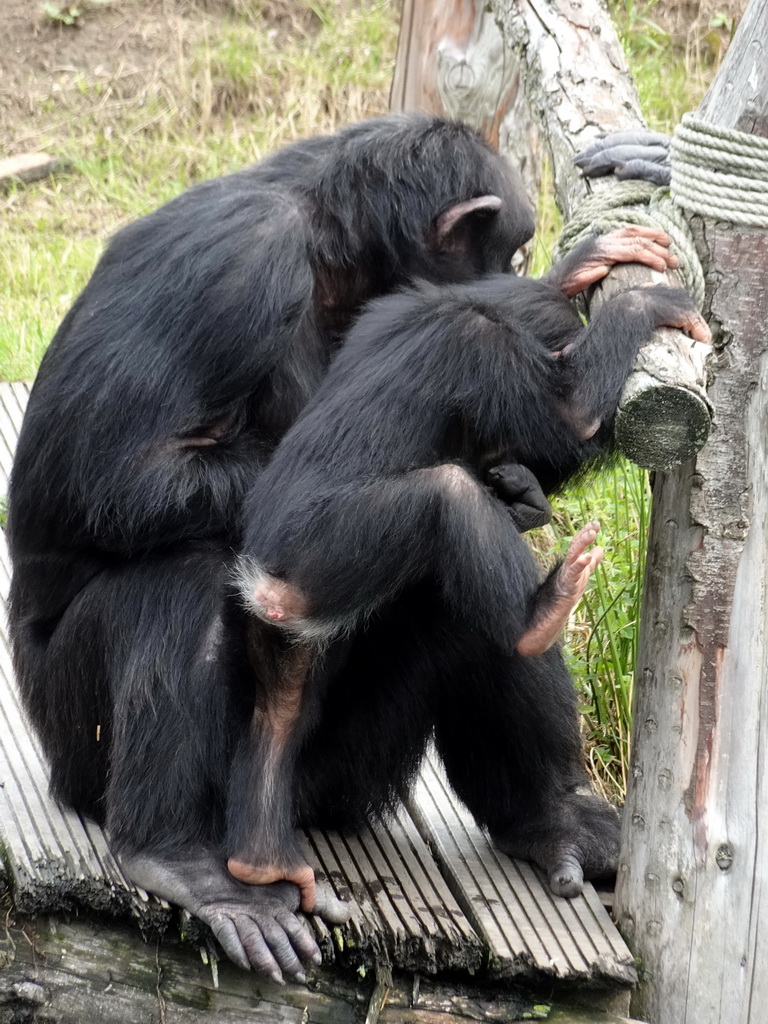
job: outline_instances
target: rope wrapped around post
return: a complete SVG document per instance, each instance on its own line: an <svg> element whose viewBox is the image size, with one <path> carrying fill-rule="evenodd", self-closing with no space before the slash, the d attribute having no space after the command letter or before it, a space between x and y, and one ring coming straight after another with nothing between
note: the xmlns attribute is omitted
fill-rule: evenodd
<svg viewBox="0 0 768 1024"><path fill-rule="evenodd" d="M711 125L692 114L686 114L674 134L671 147L672 163L671 194L674 203L689 213L742 226L768 230L768 138Z"/></svg>

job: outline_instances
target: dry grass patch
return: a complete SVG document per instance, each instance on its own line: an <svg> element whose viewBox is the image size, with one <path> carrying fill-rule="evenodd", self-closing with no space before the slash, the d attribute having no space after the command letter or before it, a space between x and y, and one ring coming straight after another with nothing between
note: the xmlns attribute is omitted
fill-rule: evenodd
<svg viewBox="0 0 768 1024"><path fill-rule="evenodd" d="M4 155L40 148L68 158L75 170L72 175L0 195L0 375L9 379L30 378L57 324L91 272L106 237L120 225L152 209L195 182L247 165L281 144L303 136L334 130L342 123L386 111L396 40L396 11L388 0L372 0L364 5L348 0L263 0L115 0L109 5L85 6L77 29L54 23L26 0L6 0L9 43L0 57L0 151Z"/></svg>

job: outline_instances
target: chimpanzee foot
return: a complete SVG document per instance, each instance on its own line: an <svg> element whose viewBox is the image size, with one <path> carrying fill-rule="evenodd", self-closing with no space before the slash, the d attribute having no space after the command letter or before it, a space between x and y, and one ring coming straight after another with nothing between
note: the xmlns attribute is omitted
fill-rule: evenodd
<svg viewBox="0 0 768 1024"><path fill-rule="evenodd" d="M231 857L227 862L227 869L234 878L243 883L251 885L265 885L280 881L286 881L294 883L299 888L300 896L300 909L307 913L313 910L317 897L314 873L311 867L305 863L293 868L284 868L269 865L259 866Z"/></svg>
<svg viewBox="0 0 768 1024"><path fill-rule="evenodd" d="M619 263L640 263L660 272L677 267L679 262L677 257L670 251L670 237L660 229L640 226L628 226L596 238L587 254L572 267L568 266L568 256L560 263L560 270L554 268L560 290L568 297L576 296L604 278L613 266Z"/></svg>
<svg viewBox="0 0 768 1024"><path fill-rule="evenodd" d="M540 655L556 642L566 624L571 613L585 592L589 579L604 555L603 548L597 547L588 550L596 538L600 525L596 520L581 529L572 540L565 558L555 577L551 588L548 592L541 610L535 617L533 622L517 643L516 651L527 658Z"/></svg>
<svg viewBox="0 0 768 1024"><path fill-rule="evenodd" d="M266 885L248 885L236 880L227 870L224 859L203 848L182 855L166 856L144 853L120 856L119 860L126 877L143 888L182 907L209 926L230 959L244 969L263 972L281 984L284 976L302 983L306 980L302 964L320 964L321 954L316 942L305 925L297 916L300 900L299 890L295 884L284 881ZM312 911L331 925L343 924L349 916L350 907L333 896L329 887L317 886L317 897Z"/></svg>
<svg viewBox="0 0 768 1024"><path fill-rule="evenodd" d="M499 849L513 857L534 862L547 872L550 889L554 894L566 898L573 898L582 892L584 880L610 877L615 874L618 863L620 832L620 820L616 810L605 801L592 794L571 793L566 796L564 804L536 821L520 825L518 829L504 834L494 834L491 839Z"/></svg>
<svg viewBox="0 0 768 1024"><path fill-rule="evenodd" d="M253 591L251 606L256 613L266 621L279 626L293 626L307 615L307 602L302 593L295 587L275 577L262 574Z"/></svg>

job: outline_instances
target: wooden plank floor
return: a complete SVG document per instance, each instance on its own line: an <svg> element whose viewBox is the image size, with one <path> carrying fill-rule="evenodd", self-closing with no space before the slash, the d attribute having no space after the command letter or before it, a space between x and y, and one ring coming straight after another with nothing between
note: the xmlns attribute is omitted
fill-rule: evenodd
<svg viewBox="0 0 768 1024"><path fill-rule="evenodd" d="M353 902L353 914L346 927L331 934L321 921L314 922L326 959L361 964L382 964L423 972L479 968L483 963L500 976L625 985L635 980L634 960L590 885L579 899L568 901L552 896L539 872L496 851L448 787L438 765L428 759L408 808L402 808L386 826L370 827L350 836L312 830L305 838L306 852L318 875L329 879L339 896ZM99 827L55 803L48 794L46 769L39 744L25 721L15 690L4 615L10 567L4 537L0 537L0 833L19 911L31 915L77 907L133 917L144 930L166 927L174 912L171 907L126 883ZM0 494L7 493L7 479L28 393L27 384L0 384Z"/></svg>

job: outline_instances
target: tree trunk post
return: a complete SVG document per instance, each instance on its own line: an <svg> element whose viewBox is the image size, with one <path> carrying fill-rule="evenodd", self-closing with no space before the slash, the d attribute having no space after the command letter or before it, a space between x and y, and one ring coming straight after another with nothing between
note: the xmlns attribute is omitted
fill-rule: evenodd
<svg viewBox="0 0 768 1024"><path fill-rule="evenodd" d="M521 173L527 194L535 202L540 190L543 164L538 128L531 114L520 78L518 62L506 44L495 19L484 0L404 0L402 19L390 103L392 111L425 111L461 121L474 127L492 145L500 150Z"/></svg>
<svg viewBox="0 0 768 1024"><path fill-rule="evenodd" d="M635 702L633 752L616 901L617 922L641 961L641 981L632 1012L660 1024L763 1024L768 1017L768 839L763 824L768 818L768 313L768 230L733 228L725 223L700 220L696 226L709 252L710 316L719 333L714 382L709 394L715 406L715 425L709 441L694 462L656 480ZM720 71L697 115L710 124L768 137L768 0L752 0Z"/></svg>

